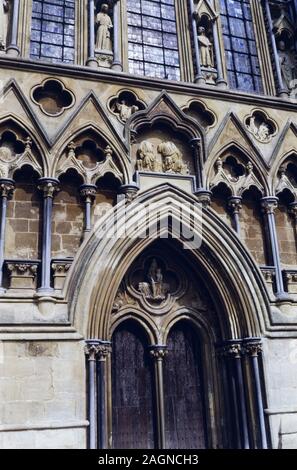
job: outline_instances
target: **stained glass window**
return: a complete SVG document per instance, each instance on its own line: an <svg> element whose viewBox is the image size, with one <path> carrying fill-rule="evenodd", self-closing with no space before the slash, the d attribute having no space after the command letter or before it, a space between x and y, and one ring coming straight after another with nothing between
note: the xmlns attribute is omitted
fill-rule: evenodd
<svg viewBox="0 0 297 470"><path fill-rule="evenodd" d="M32 13L31 34L30 57L34 59L40 59L52 62L56 62L73 63L75 56L75 0L33 0Z"/></svg>
<svg viewBox="0 0 297 470"><path fill-rule="evenodd" d="M256 44L254 28L251 9L250 0L220 0L221 8L221 15L226 55L226 62L230 88L237 89L244 91L261 93L263 91L260 68Z"/></svg>
<svg viewBox="0 0 297 470"><path fill-rule="evenodd" d="M128 50L129 70L132 74L152 77L165 78L172 80L180 80L180 70L178 46L176 27L176 17L174 0L127 0L128 30Z"/></svg>

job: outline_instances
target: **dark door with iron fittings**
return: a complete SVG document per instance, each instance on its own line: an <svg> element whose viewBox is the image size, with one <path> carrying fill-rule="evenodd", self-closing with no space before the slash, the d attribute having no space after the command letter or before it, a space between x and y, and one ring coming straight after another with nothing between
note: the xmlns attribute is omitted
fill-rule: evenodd
<svg viewBox="0 0 297 470"><path fill-rule="evenodd" d="M113 448L118 449L151 449L155 448L155 422L153 400L153 380L152 361L149 355L147 338L144 332L136 322L126 321L119 326L113 334L112 343L113 347L112 362L112 414Z"/></svg>
<svg viewBox="0 0 297 470"><path fill-rule="evenodd" d="M206 438L204 412L201 360L199 344L199 338L195 332L194 326L187 322L178 322L170 332L167 343L168 349L168 354L164 362L164 389L165 411L165 425L166 449L202 449L207 447Z"/></svg>

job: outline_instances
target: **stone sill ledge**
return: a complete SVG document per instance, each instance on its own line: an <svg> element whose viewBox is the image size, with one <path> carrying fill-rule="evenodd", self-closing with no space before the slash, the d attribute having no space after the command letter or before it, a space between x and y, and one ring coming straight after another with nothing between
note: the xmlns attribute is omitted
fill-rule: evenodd
<svg viewBox="0 0 297 470"><path fill-rule="evenodd" d="M64 76L89 80L95 80L98 82L107 82L111 84L119 84L150 89L159 89L161 92L164 88L168 91L190 95L196 95L200 97L212 98L235 102L239 100L243 103L288 110L296 111L297 105L297 100L276 97L274 96L264 96L226 89L208 85L201 86L194 83L184 82L167 81L153 78L135 76L127 73L110 70L95 69L87 66L60 64L52 64L48 62L40 61L34 61L30 59L8 57L0 57L0 67L4 69L8 69L28 71L44 73L53 73L57 76Z"/></svg>
<svg viewBox="0 0 297 470"><path fill-rule="evenodd" d="M32 424L24 425L26 424L4 425L0 425L0 432L16 432L23 431L46 430L66 429L77 428L86 428L90 425L88 421L84 420L84 421L62 422L44 423L36 424Z"/></svg>

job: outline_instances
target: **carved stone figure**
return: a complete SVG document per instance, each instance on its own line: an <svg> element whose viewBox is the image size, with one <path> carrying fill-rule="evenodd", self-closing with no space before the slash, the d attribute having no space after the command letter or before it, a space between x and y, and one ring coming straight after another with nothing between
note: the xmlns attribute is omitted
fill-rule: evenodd
<svg viewBox="0 0 297 470"><path fill-rule="evenodd" d="M163 171L170 173L178 173L185 174L189 173L187 165L182 163L182 155L176 145L172 142L166 142L158 145L158 152L161 154L163 162Z"/></svg>
<svg viewBox="0 0 297 470"><path fill-rule="evenodd" d="M116 103L116 110L119 114L120 119L124 122L126 122L131 116L133 114L139 110L138 106L135 105L131 106L127 105L126 101L125 100L121 100L121 101Z"/></svg>
<svg viewBox="0 0 297 470"><path fill-rule="evenodd" d="M157 260L153 259L148 271L147 277L149 282L143 282L139 283L139 289L146 299L159 300L164 300L169 292L169 284L164 283L163 275L162 270L158 265Z"/></svg>
<svg viewBox="0 0 297 470"><path fill-rule="evenodd" d="M198 28L198 40L200 51L200 62L202 67L206 67L213 68L214 66L213 45L209 38L207 37L205 28L201 26L201 27Z"/></svg>
<svg viewBox="0 0 297 470"><path fill-rule="evenodd" d="M151 142L147 141L143 141L140 145L138 152L137 169L140 171L155 171L156 169L156 157L153 145Z"/></svg>
<svg viewBox="0 0 297 470"><path fill-rule="evenodd" d="M297 77L297 61L296 54L287 50L286 45L284 41L280 41L278 44L278 50L279 58L284 85L286 85L289 90L293 87L293 82Z"/></svg>
<svg viewBox="0 0 297 470"><path fill-rule="evenodd" d="M9 6L9 1L5 0L0 0L0 50L4 50L6 49L6 45L8 26L8 13L10 5Z"/></svg>
<svg viewBox="0 0 297 470"><path fill-rule="evenodd" d="M101 7L101 9L96 18L97 31L96 38L96 50L101 50L112 51L112 47L111 34L110 30L113 28L112 20L108 14L109 9L108 5L104 3Z"/></svg>
<svg viewBox="0 0 297 470"><path fill-rule="evenodd" d="M269 139L270 133L268 125L266 123L262 123L259 127L258 132L258 138L261 142L265 142Z"/></svg>

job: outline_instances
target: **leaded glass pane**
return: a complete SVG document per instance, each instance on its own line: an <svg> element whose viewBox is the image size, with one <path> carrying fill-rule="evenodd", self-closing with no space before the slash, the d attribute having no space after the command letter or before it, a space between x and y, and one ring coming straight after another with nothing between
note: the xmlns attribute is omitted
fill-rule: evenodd
<svg viewBox="0 0 297 470"><path fill-rule="evenodd" d="M138 75L144 75L159 78L166 78L172 80L180 80L180 69L177 37L176 28L176 21L174 0L127 0L128 36L128 40L129 44L128 49L129 67L130 73Z"/></svg>
<svg viewBox="0 0 297 470"><path fill-rule="evenodd" d="M228 73L230 87L232 88L250 92L263 92L260 68L256 43L251 9L250 0L220 0L221 8L221 17L226 55L226 62Z"/></svg>
<svg viewBox="0 0 297 470"><path fill-rule="evenodd" d="M59 62L70 63L74 63L75 53L75 0L33 0L32 9L31 36L30 57L34 59L41 59L55 63Z"/></svg>

